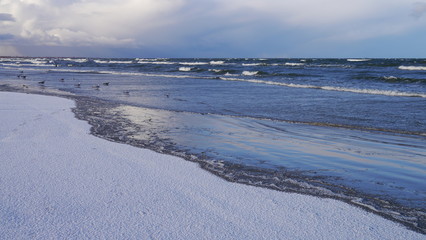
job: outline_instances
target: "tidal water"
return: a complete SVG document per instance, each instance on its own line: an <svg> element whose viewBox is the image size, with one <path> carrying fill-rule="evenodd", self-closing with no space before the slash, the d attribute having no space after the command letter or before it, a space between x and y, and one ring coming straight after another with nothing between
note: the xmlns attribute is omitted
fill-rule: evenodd
<svg viewBox="0 0 426 240"><path fill-rule="evenodd" d="M104 120L114 127L100 129L98 134L108 135L112 139L150 148L157 151L177 155L199 163L206 169L228 180L286 191L298 192L320 196L338 198L403 223L424 234L426 226L426 59L191 59L141 59L61 58L0 58L0 85L11 84L24 91L28 87L35 89L56 89L94 100L81 104L80 114L95 122Z"/></svg>

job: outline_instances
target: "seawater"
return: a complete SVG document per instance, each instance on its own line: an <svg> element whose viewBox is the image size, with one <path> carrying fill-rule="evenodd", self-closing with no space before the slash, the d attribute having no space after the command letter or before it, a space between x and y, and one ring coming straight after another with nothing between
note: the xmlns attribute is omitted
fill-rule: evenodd
<svg viewBox="0 0 426 240"><path fill-rule="evenodd" d="M141 145L159 151L181 156L202 163L205 168L229 180L281 190L298 192L342 199L404 223L417 230L424 232L426 228L426 174L426 59L199 59L142 59L66 58L0 58L1 81L21 86L25 85L37 88L57 89L104 102L97 107L93 104L81 113L92 120L100 118L99 112L115 126L108 134L105 130L98 132L129 143Z"/></svg>

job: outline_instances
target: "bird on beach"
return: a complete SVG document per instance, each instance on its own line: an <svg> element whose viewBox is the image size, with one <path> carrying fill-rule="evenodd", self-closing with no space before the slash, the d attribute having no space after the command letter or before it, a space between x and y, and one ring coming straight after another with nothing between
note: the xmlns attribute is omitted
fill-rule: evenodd
<svg viewBox="0 0 426 240"><path fill-rule="evenodd" d="M79 88L81 85L81 83L78 83L74 85L75 87Z"/></svg>
<svg viewBox="0 0 426 240"><path fill-rule="evenodd" d="M124 94L129 95L131 93L128 91L123 91Z"/></svg>
<svg viewBox="0 0 426 240"><path fill-rule="evenodd" d="M60 81L63 82L64 82L64 78L61 78Z"/></svg>
<svg viewBox="0 0 426 240"><path fill-rule="evenodd" d="M37 83L41 85L45 84L45 81L40 81Z"/></svg>
<svg viewBox="0 0 426 240"><path fill-rule="evenodd" d="M93 89L98 90L100 89L100 85L95 85L91 88L95 88Z"/></svg>
<svg viewBox="0 0 426 240"><path fill-rule="evenodd" d="M109 82L104 82L103 85L108 86L109 86Z"/></svg>

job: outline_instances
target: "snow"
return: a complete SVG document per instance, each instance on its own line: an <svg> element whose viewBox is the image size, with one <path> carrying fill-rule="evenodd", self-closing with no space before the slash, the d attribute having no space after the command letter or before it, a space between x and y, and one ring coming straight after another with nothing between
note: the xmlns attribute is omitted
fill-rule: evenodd
<svg viewBox="0 0 426 240"><path fill-rule="evenodd" d="M424 235L409 230L398 224L340 201L276 191L228 182L201 169L197 164L175 157L156 153L152 151L107 141L90 135L88 123L75 119L70 109L75 106L73 101L55 97L16 93L0 92L0 239L7 239L405 239L425 239Z"/></svg>

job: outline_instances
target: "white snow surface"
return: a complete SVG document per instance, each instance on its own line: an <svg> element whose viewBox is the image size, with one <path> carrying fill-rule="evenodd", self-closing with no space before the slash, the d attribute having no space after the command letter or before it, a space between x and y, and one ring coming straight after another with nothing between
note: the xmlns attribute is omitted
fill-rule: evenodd
<svg viewBox="0 0 426 240"><path fill-rule="evenodd" d="M409 230L398 224L340 201L277 191L228 182L199 168L197 164L175 157L161 154L148 150L111 142L90 135L88 123L76 119L70 109L75 106L74 101L55 97L16 93L0 92L0 239L245 239L425 239L424 235Z"/></svg>

